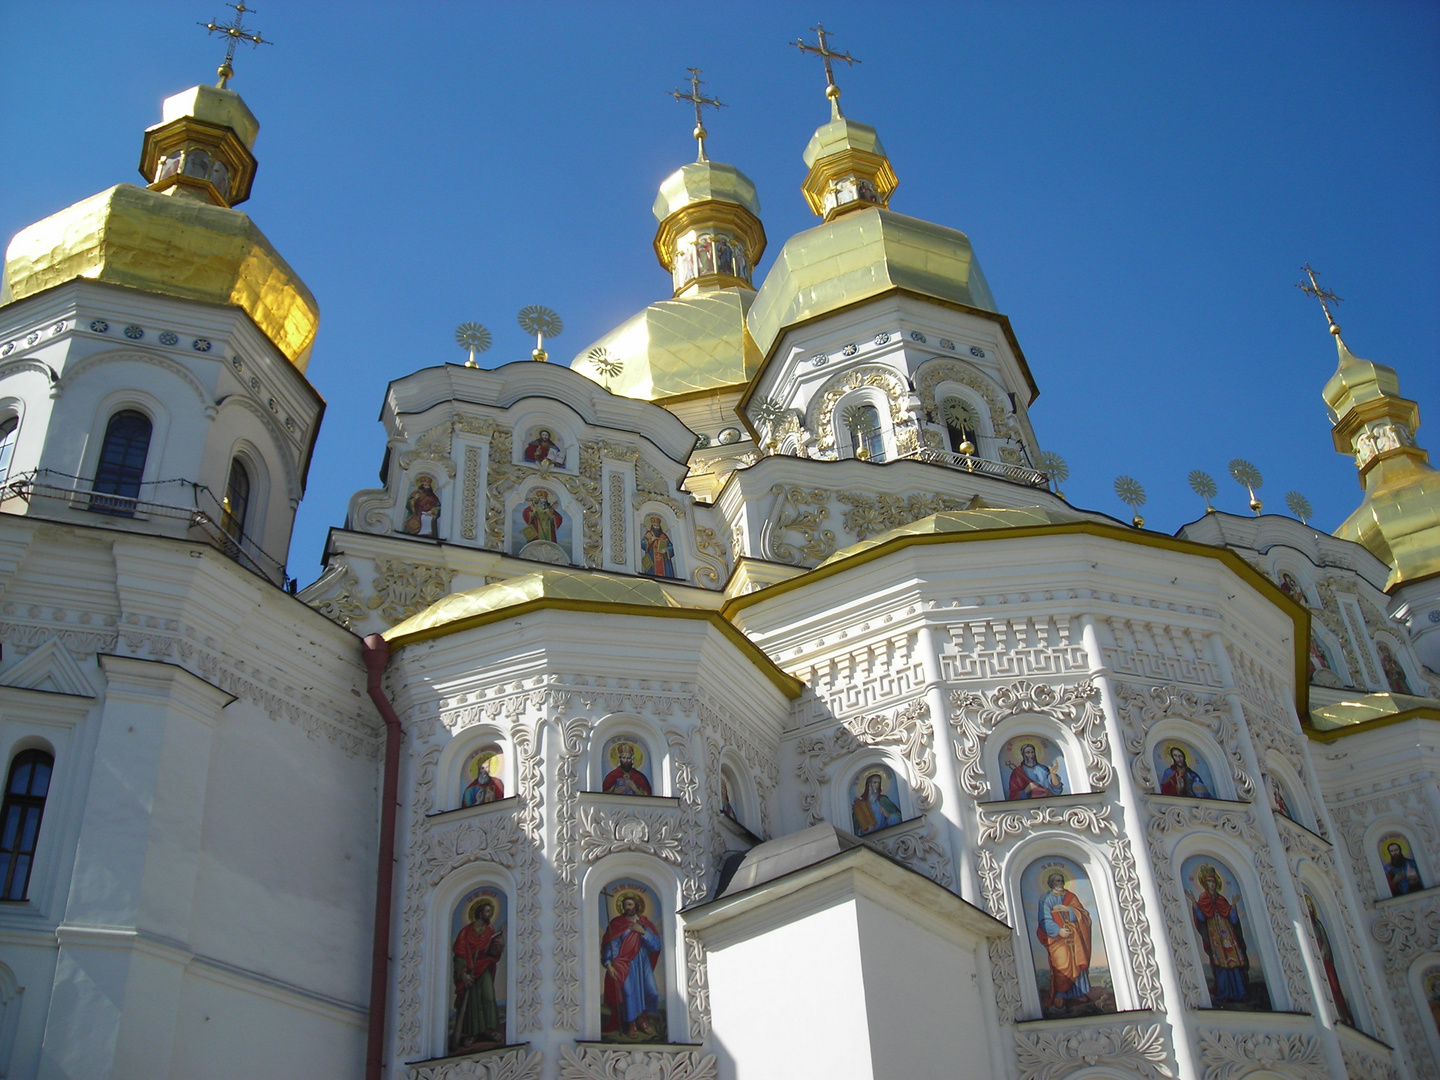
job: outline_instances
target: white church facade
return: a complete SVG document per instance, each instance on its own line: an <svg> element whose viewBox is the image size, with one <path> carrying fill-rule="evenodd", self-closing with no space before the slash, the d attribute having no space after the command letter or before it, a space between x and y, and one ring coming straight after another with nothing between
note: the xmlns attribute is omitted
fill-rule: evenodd
<svg viewBox="0 0 1440 1080"><path fill-rule="evenodd" d="M324 404L304 374L318 323L318 302L245 213L258 123L224 79L171 97L144 142L145 187L122 184L30 226L9 243L0 302L0 975L0 1076L468 1080L764 1080L795 1077L990 1080L1440 1080L1440 481L1413 437L1420 419L1391 368L1355 358L1333 325L1339 366L1325 389L1338 451L1355 456L1366 500L1333 537L1283 516L1210 513L1171 536L1069 505L1027 414L1038 384L964 234L889 209L897 179L875 130L833 111L806 148L804 194L821 223L790 238L762 281L752 271L768 244L753 183L702 152L660 186L655 246L671 290L572 361L425 367L389 384L374 445L382 487L356 492L326 543L320 579L296 592L284 568Z"/></svg>

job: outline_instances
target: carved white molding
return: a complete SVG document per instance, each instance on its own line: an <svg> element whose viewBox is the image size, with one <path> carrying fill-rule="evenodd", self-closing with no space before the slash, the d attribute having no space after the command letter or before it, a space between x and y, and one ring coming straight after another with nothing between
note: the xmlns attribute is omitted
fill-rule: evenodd
<svg viewBox="0 0 1440 1080"><path fill-rule="evenodd" d="M1293 708L1286 714L1275 715L1255 706L1247 701L1241 706L1259 759L1263 764L1268 753L1274 753L1294 769L1309 800L1318 832L1329 839L1325 816L1321 811L1325 803L1324 794L1310 759L1310 740L1301 733L1293 716Z"/></svg>
<svg viewBox="0 0 1440 1080"><path fill-rule="evenodd" d="M500 1053L458 1061L451 1061L432 1066L410 1066L408 1072L409 1080L540 1080L543 1052L522 1047Z"/></svg>
<svg viewBox="0 0 1440 1080"><path fill-rule="evenodd" d="M621 1048L613 1049L589 1046L574 1048L562 1045L559 1080L717 1080L718 1070L715 1055L693 1051L647 1050L636 1048Z"/></svg>
<svg viewBox="0 0 1440 1080"><path fill-rule="evenodd" d="M1219 667L1214 661L1207 659L1210 650L1203 634L1194 629L1111 616L1104 621L1111 637L1119 644L1102 646L1102 657L1106 666L1116 675L1150 683L1182 683L1217 689L1226 686ZM1108 599L1113 602L1118 598L1111 594Z"/></svg>
<svg viewBox="0 0 1440 1080"><path fill-rule="evenodd" d="M1122 918L1137 994L1141 1007L1158 1011L1163 1010L1163 996L1159 969L1137 871L1135 855L1129 838L1121 837L1110 842L1111 867Z"/></svg>
<svg viewBox="0 0 1440 1080"><path fill-rule="evenodd" d="M592 806L581 806L578 813L579 834L582 856L587 863L595 862L609 855L622 852L635 852L656 857L677 866L681 864L683 840L680 824L675 813L661 810L607 812Z"/></svg>
<svg viewBox="0 0 1440 1080"><path fill-rule="evenodd" d="M1110 820L1111 806L1107 804L1096 807L1085 804L1058 806L1046 800L1036 807L1020 810L988 810L982 807L978 809L979 830L978 844L1000 843L1015 837L1028 834L1036 828L1047 825L1062 825L1075 830L1100 836L1107 833L1112 836L1119 836L1115 824Z"/></svg>
<svg viewBox="0 0 1440 1080"><path fill-rule="evenodd" d="M948 889L955 885L950 857L938 842L938 832L928 820L922 818L915 821L866 838L892 857Z"/></svg>
<svg viewBox="0 0 1440 1080"><path fill-rule="evenodd" d="M823 527L823 523L829 516L828 504L831 494L827 489L814 489L776 484L770 490L775 499L770 513L762 526L761 549L766 558L789 565L814 566L837 550L835 531ZM787 533L798 533L799 540L787 540Z"/></svg>
<svg viewBox="0 0 1440 1080"><path fill-rule="evenodd" d="M1255 785L1246 768L1235 725L1230 716L1228 704L1222 696L1202 694L1176 686L1136 686L1116 679L1112 684L1119 702L1117 710L1124 729L1126 749L1131 756L1132 768L1136 783L1142 791L1154 793L1158 787L1152 755L1145 752L1145 742L1152 727L1160 721L1175 718L1193 723L1205 730L1227 755L1231 776L1240 799L1248 800L1253 797Z"/></svg>
<svg viewBox="0 0 1440 1080"><path fill-rule="evenodd" d="M685 951L685 961L687 981L687 1008L691 1041L703 1041L709 1034L710 1020L708 974L706 951L702 941L695 935L687 932L683 936Z"/></svg>
<svg viewBox="0 0 1440 1080"><path fill-rule="evenodd" d="M1354 1045L1343 1037L1340 1042L1341 1055L1346 1067L1347 1080L1395 1080L1397 1074L1388 1058Z"/></svg>
<svg viewBox="0 0 1440 1080"><path fill-rule="evenodd" d="M940 653L942 676L948 683L973 683L982 680L1084 676L1089 666L1088 654L1082 644L1072 639L1068 621L1030 617L1023 619L969 619L951 624L945 629L949 640ZM1044 601L1054 600L1053 593L1046 592L1035 598Z"/></svg>
<svg viewBox="0 0 1440 1080"><path fill-rule="evenodd" d="M935 805L937 794L934 782L935 761L928 706L922 698L891 712L856 717L839 725L828 735L812 735L801 738L796 745L801 758L796 772L802 783L800 802L809 827L824 817L820 805L820 787L830 779L825 767L863 747L897 745L910 768L909 782L913 790L917 809L923 813Z"/></svg>
<svg viewBox="0 0 1440 1080"><path fill-rule="evenodd" d="M1310 1034L1240 1033L1202 1028L1197 1032L1199 1061L1202 1068L1202 1080L1237 1080L1255 1071L1264 1070L1293 1077L1297 1080L1318 1080L1329 1075L1318 1038Z"/></svg>
<svg viewBox="0 0 1440 1080"><path fill-rule="evenodd" d="M1105 733L1103 714L1098 706L1099 689L1088 679L1072 685L1061 687L1021 680L983 694L969 691L952 691L949 721L955 733L954 750L959 763L958 777L963 790L978 799L988 795L990 787L982 761L985 739L1002 721L1018 715L1036 715L1048 717L1070 728L1082 745L1090 787L1095 791L1103 790L1112 780L1113 771L1108 759L1108 741Z"/></svg>
<svg viewBox="0 0 1440 1080"><path fill-rule="evenodd" d="M977 851L978 869L981 879L982 895L987 911L994 917L1003 921L1009 921L1002 879L1002 872L998 862L988 849L981 848Z"/></svg>
<svg viewBox="0 0 1440 1080"><path fill-rule="evenodd" d="M540 975L541 971L541 933L540 876L543 854L542 818L543 797L543 762L539 753L538 708L531 722L512 724L511 737L516 751L519 805L517 820L528 850L528 857L518 860L514 873L517 888L513 911L520 938L514 946L518 973L529 973L526 982L517 982L514 1011L516 1032L540 1031L541 1027Z"/></svg>
<svg viewBox="0 0 1440 1080"><path fill-rule="evenodd" d="M1129 1075L1150 1078L1170 1078L1175 1076L1169 1040L1165 1024L1130 1024L1062 1030L1033 1030L1017 1029L1015 1033L1016 1051L1021 1080L1055 1080L1084 1067L1106 1066L1118 1069Z"/></svg>
<svg viewBox="0 0 1440 1080"><path fill-rule="evenodd" d="M991 938L988 943L991 977L996 993L996 999L1000 1022L1004 1024L1012 1024L1020 1017L1021 1003L1017 965L1012 941L1007 938Z"/></svg>
<svg viewBox="0 0 1440 1080"><path fill-rule="evenodd" d="M579 768L590 736L590 723L585 719L571 719L560 724L554 803L554 851L552 859L555 875L555 997L556 1029L580 1031L580 973L579 968L580 906L576 793L579 779Z"/></svg>
<svg viewBox="0 0 1440 1080"><path fill-rule="evenodd" d="M838 652L827 646L823 654L804 666L795 666L788 669L810 688L812 695L795 709L796 727L832 716L846 716L869 710L888 707L923 694L925 686L924 662L920 654L917 634L912 632L888 637L872 637L848 651ZM866 621L859 629L867 635L879 628Z"/></svg>

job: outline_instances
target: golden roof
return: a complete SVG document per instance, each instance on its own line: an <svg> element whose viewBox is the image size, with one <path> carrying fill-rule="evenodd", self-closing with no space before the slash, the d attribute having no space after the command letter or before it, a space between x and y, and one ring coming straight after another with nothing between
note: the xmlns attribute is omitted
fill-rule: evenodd
<svg viewBox="0 0 1440 1080"><path fill-rule="evenodd" d="M757 295L750 289L732 287L692 294L652 304L587 347L571 363L572 368L620 395L647 400L656 400L745 383L759 368L761 355L746 328L746 314ZM600 350L624 365L620 373L607 378L597 370L591 358Z"/></svg>
<svg viewBox="0 0 1440 1080"><path fill-rule="evenodd" d="M0 304L22 299L77 278L106 282L169 296L240 307L301 373L305 370L318 327L319 312L315 297L246 214L235 210L122 184L75 204L21 231L8 245Z"/></svg>
<svg viewBox="0 0 1440 1080"><path fill-rule="evenodd" d="M785 329L896 289L993 313L998 310L968 239L963 232L869 205L841 215L794 236L786 242L760 288L746 320L758 351L767 356Z"/></svg>
<svg viewBox="0 0 1440 1080"><path fill-rule="evenodd" d="M1089 520L1081 513L1058 508L1047 508L1037 505L1008 508L975 505L966 510L940 512L872 536L838 551L818 565L825 566L836 563L901 537L946 534L1061 524Z"/></svg>
<svg viewBox="0 0 1440 1080"><path fill-rule="evenodd" d="M761 210L754 183L734 166L706 160L686 164L662 181L653 206L653 214L659 223L688 206L711 201L727 202L740 206L758 219Z"/></svg>
<svg viewBox="0 0 1440 1080"><path fill-rule="evenodd" d="M199 85L167 98L162 105L162 123L148 130L152 131L178 120L190 117L234 131L246 148L253 149L259 130L259 122L237 92L208 85Z"/></svg>
<svg viewBox="0 0 1440 1080"><path fill-rule="evenodd" d="M1374 726L1376 721L1409 719L1413 716L1424 716L1431 719L1440 719L1440 712L1434 699L1416 696L1387 693L1370 694L1359 698L1343 700L1327 705L1312 706L1310 713L1311 727L1323 734L1335 733L1343 734L1349 729L1364 725Z"/></svg>
<svg viewBox="0 0 1440 1080"><path fill-rule="evenodd" d="M833 119L816 130L802 155L808 170L801 189L813 212L827 220L872 205L888 208L889 199L898 185L897 177L874 128L839 115L838 101L831 101L836 107ZM859 186L862 182L870 187L862 194Z"/></svg>

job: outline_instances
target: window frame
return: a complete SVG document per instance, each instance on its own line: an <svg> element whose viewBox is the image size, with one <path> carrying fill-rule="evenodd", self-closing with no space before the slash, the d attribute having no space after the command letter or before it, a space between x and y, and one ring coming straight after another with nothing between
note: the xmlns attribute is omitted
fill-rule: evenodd
<svg viewBox="0 0 1440 1080"><path fill-rule="evenodd" d="M0 804L0 856L5 859L3 871L0 875L0 900L13 902L29 900L29 883L33 877L36 853L50 786L54 776L54 755L43 749L29 748L15 754L8 768L3 800ZM32 767L23 792L13 792L17 770L27 765ZM44 790L38 795L33 792L38 771L34 766L43 762L45 767ZM29 809L37 812L28 848L24 842L25 830ZM18 895L13 895L17 868L22 857L27 861ZM17 809L21 812L14 830L12 844L6 844L12 812Z"/></svg>

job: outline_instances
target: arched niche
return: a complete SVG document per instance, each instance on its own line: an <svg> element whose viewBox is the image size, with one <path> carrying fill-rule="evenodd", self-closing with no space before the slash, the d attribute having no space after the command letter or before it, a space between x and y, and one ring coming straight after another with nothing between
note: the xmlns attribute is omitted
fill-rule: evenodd
<svg viewBox="0 0 1440 1080"><path fill-rule="evenodd" d="M174 495L188 505L193 501L190 491L158 492L155 487L156 481L170 475L164 460L169 443L171 420L170 413L161 400L147 392L132 388L125 388L106 395L98 403L91 418L91 425L78 472L80 485L87 488L94 481L111 419L121 412L135 411L149 418L151 433L141 478L140 499L144 501L163 501L163 495ZM193 471L194 461L187 464L187 469ZM143 510L136 515L143 516Z"/></svg>
<svg viewBox="0 0 1440 1080"><path fill-rule="evenodd" d="M998 461L999 442L996 438L989 407L982 394L972 387L947 379L934 387L934 402L933 421L943 432L946 451L960 453L960 436L970 431L975 456ZM963 416L969 423L960 423Z"/></svg>
<svg viewBox="0 0 1440 1080"><path fill-rule="evenodd" d="M466 805L466 788L486 783L479 776L478 764L485 763L487 773L499 783L499 799L515 795L515 768L509 740L498 726L485 723L464 728L457 732L443 748L437 766L436 805L433 810L440 812L461 808ZM469 805L478 805L499 800L478 793ZM490 795L495 795L497 789L491 784Z"/></svg>
<svg viewBox="0 0 1440 1080"><path fill-rule="evenodd" d="M1411 658L1409 647L1394 634L1384 631L1373 633L1372 640L1381 671L1383 684L1382 689L1396 694L1413 695L1426 695L1427 684L1420 676Z"/></svg>
<svg viewBox="0 0 1440 1080"><path fill-rule="evenodd" d="M1435 1060L1440 1061L1440 951L1433 950L1416 958L1411 964L1406 974L1406 979L1412 998L1412 1003L1419 1015L1421 1027Z"/></svg>
<svg viewBox="0 0 1440 1080"><path fill-rule="evenodd" d="M663 580L685 580L685 571L683 535L675 515L669 508L652 500L646 500L641 506L636 518L635 527L636 540L634 558L635 573Z"/></svg>
<svg viewBox="0 0 1440 1080"><path fill-rule="evenodd" d="M1144 747L1151 794L1173 795L1193 798L1234 800L1238 797L1228 758L1209 734L1192 722L1172 717L1154 724L1147 732Z"/></svg>
<svg viewBox="0 0 1440 1080"><path fill-rule="evenodd" d="M684 994L684 948L679 917L679 885L673 874L654 858L630 853L606 856L587 869L582 880L582 1039L638 1045L689 1041ZM630 985L628 998L625 985L607 987L606 953L613 959L623 953L630 953L629 964L654 962L650 970L654 986ZM634 933L658 938L658 950L654 941L623 941L631 932L624 904L626 895L640 895L645 909L637 914L651 925L632 928ZM625 1038L627 1022L651 1028L651 1038ZM649 990L660 1009L646 1008ZM626 1008L642 1006L631 1019L624 1015Z"/></svg>
<svg viewBox="0 0 1440 1080"><path fill-rule="evenodd" d="M529 411L515 418L513 445L513 464L539 466L547 464L553 468L575 473L579 463L579 446L578 429L574 424L551 411L539 412Z"/></svg>
<svg viewBox="0 0 1440 1080"><path fill-rule="evenodd" d="M1051 797L1091 791L1082 749L1072 730L1049 717L1036 714L1021 714L1002 721L987 735L984 743L982 763L994 801ZM1030 763L1024 747L1034 746L1034 765Z"/></svg>
<svg viewBox="0 0 1440 1080"><path fill-rule="evenodd" d="M719 765L720 814L758 836L760 830L760 816L757 789L746 767L737 755L730 751L726 751L721 754Z"/></svg>
<svg viewBox="0 0 1440 1080"><path fill-rule="evenodd" d="M662 796L669 794L669 766L667 745L656 725L630 713L605 717L596 725L590 737L587 758L587 790L609 794ZM626 765L625 746L631 747L630 766Z"/></svg>
<svg viewBox="0 0 1440 1080"><path fill-rule="evenodd" d="M421 460L413 463L406 469L397 471L397 493L394 516L394 533L433 540L444 540L450 538L454 482L447 470L434 462Z"/></svg>
<svg viewBox="0 0 1440 1080"><path fill-rule="evenodd" d="M502 932L500 954L490 966L497 1003L501 1010L501 1043L513 1043L515 1026L508 1006L516 1000L518 977L516 958L523 944L511 933L517 893L513 876L504 868L488 862L470 865L452 872L431 892L426 933L426 970L422 984L427 987L422 1022L434 1057L479 1052L479 1048L455 1050L457 1031L456 1018L457 1004L475 1006L480 1002L457 1003L456 946L461 929L467 924L466 915L487 895L498 901L490 926ZM464 965L473 976L484 963L476 963L471 952ZM473 935L465 935L473 940L461 942L462 948L474 944ZM492 940L485 951L496 951ZM483 925L474 932L484 935Z"/></svg>
<svg viewBox="0 0 1440 1080"><path fill-rule="evenodd" d="M1300 867L1298 884L1302 909L1302 919L1321 979L1328 991L1336 1019L1350 1027L1370 1033L1374 1028L1368 1005L1359 990L1362 983L1356 968L1353 944L1346 935L1345 925L1332 901L1334 886L1316 872L1313 865L1307 862Z"/></svg>
<svg viewBox="0 0 1440 1080"><path fill-rule="evenodd" d="M508 552L537 562L576 566L582 566L583 510L578 500L560 484L551 482L542 476L529 479L510 493L506 500L506 518L508 525Z"/></svg>
<svg viewBox="0 0 1440 1080"><path fill-rule="evenodd" d="M1371 823L1364 833L1361 850L1372 875L1373 895L1381 899L1411 895L1437 884L1436 867L1412 822L1401 816L1395 815L1381 818ZM1400 847L1398 862L1392 849L1392 845Z"/></svg>
<svg viewBox="0 0 1440 1080"><path fill-rule="evenodd" d="M890 410L887 396L878 387L866 386L849 391L839 399L833 413L833 434L839 457L843 459L855 458L880 463L897 457L897 440L889 415Z"/></svg>
<svg viewBox="0 0 1440 1080"><path fill-rule="evenodd" d="M837 776L832 792L833 822L858 836L865 836L893 826L917 816L913 792L904 762L899 757L888 754L881 748L868 748L851 759Z"/></svg>
<svg viewBox="0 0 1440 1080"><path fill-rule="evenodd" d="M1265 770L1266 793L1273 811L1312 831L1317 831L1313 806L1298 774L1283 756L1272 750L1266 753L1262 763Z"/></svg>

